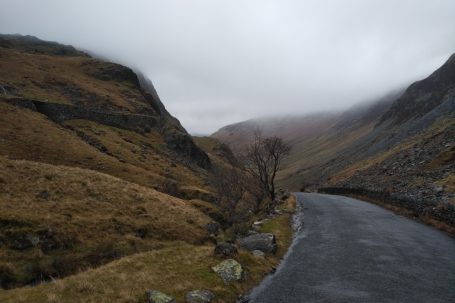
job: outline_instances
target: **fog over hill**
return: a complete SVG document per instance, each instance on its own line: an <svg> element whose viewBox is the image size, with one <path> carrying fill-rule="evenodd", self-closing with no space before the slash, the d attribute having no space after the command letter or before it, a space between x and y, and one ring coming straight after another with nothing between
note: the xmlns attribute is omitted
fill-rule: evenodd
<svg viewBox="0 0 455 303"><path fill-rule="evenodd" d="M357 0L341 1L229 1L225 2L202 0L190 1L149 1L143 0L113 4L109 1L47 1L1 0L0 26L2 33L21 33L77 46L124 65L135 67L152 80L168 110L174 114L191 133L211 133L222 126L251 118L272 115L344 109L357 103L377 98L391 90L402 87L424 77L442 64L455 49L455 2L450 0L430 1L423 0L405 1L380 0L362 1Z"/></svg>

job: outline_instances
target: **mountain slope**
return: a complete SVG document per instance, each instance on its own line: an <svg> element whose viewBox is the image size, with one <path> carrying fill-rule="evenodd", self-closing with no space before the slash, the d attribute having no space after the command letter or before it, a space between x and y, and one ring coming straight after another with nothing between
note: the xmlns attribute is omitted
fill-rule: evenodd
<svg viewBox="0 0 455 303"><path fill-rule="evenodd" d="M297 129L292 136L283 131L279 119L262 121L251 121L225 127L212 136L230 144L233 138L242 137L242 142L249 142L244 136L248 131L258 126L264 130L265 135L277 135L282 137L293 146L291 154L286 161L280 175L280 183L295 190L306 186L318 187L329 186L354 187L385 191L398 195L411 196L415 200L426 199L434 201L451 201L455 198L453 185L454 163L453 158L455 111L455 56L451 56L444 65L427 78L413 84L404 91L392 93L381 99L361 107L355 107L342 113L331 113L295 118L292 126L288 125L288 129ZM240 151L243 146L235 146Z"/></svg>
<svg viewBox="0 0 455 303"><path fill-rule="evenodd" d="M95 59L71 47L42 41L29 36L1 35L0 40L0 93L0 104L2 108L0 136L3 142L0 146L0 155L55 164L81 167L100 171L150 187L165 191L168 183L175 183L178 188L191 183L205 190L206 169L211 166L207 154L198 147L177 120L166 111L151 83L141 75L139 79L132 70L123 66Z"/></svg>
<svg viewBox="0 0 455 303"><path fill-rule="evenodd" d="M84 268L98 266L112 260L134 253L161 248L164 241L184 241L191 244L202 244L208 235L205 226L213 220L192 207L190 203L126 181L90 170L45 164L37 162L18 160L9 160L0 156L0 231L1 247L0 266L2 270L1 281L3 287L13 287L19 285L39 282L54 277L60 277L75 273ZM6 277L6 270L11 272Z"/></svg>
<svg viewBox="0 0 455 303"><path fill-rule="evenodd" d="M124 66L94 58L70 46L40 40L32 36L0 35L0 288L17 288L12 292L0 289L0 301L14 293L12 301L22 300L22 287L72 275L83 279L81 272L138 253L169 254L170 250L156 252L168 247L206 252L212 249L214 237L251 215L252 198L246 195L238 201L242 209L233 206L228 215L243 214L228 222L226 208L213 185L214 170L221 166L239 170L235 158L227 147L212 138L198 138L198 144L166 109L150 81L144 76ZM171 272L158 272L167 280L178 272L191 271L192 264L182 263ZM80 300L95 300L93 294L88 294ZM40 288L40 296L46 295L44 286ZM173 262L178 262L170 256L166 256ZM261 270L268 267L264 261ZM137 291L134 300L141 296ZM235 288L228 295L235 295Z"/></svg>

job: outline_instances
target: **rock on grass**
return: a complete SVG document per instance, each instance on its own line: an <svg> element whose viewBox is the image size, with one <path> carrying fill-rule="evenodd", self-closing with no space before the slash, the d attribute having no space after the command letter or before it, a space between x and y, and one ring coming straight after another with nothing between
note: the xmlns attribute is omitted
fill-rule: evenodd
<svg viewBox="0 0 455 303"><path fill-rule="evenodd" d="M259 234L254 234L246 237L239 240L239 245L243 248L249 250L249 251L260 250L267 253L275 253L277 249L277 245L275 236L270 233L257 233Z"/></svg>
<svg viewBox="0 0 455 303"><path fill-rule="evenodd" d="M241 264L236 261L232 259L228 259L211 268L213 271L220 275L221 278L223 279L224 283L229 284L236 281L240 281L244 279L245 277L245 272Z"/></svg>
<svg viewBox="0 0 455 303"><path fill-rule="evenodd" d="M149 290L151 291L147 291L147 302L150 303L176 303L175 299L161 292L154 290Z"/></svg>
<svg viewBox="0 0 455 303"><path fill-rule="evenodd" d="M212 302L215 297L213 293L207 290L195 290L188 292L185 297L186 302L189 303L208 303Z"/></svg>

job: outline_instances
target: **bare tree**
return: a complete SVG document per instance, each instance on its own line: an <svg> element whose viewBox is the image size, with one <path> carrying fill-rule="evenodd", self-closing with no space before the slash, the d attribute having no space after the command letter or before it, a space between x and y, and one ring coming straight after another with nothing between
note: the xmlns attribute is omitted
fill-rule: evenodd
<svg viewBox="0 0 455 303"><path fill-rule="evenodd" d="M244 179L244 174L238 169L234 167L222 166L216 166L213 170L212 184L217 192L219 201L218 202L219 205L223 210L226 216L226 218L231 224L233 221L236 213L236 209L239 202L240 202L246 191Z"/></svg>
<svg viewBox="0 0 455 303"><path fill-rule="evenodd" d="M290 152L290 146L283 141L282 138L276 137L263 137L261 131L257 130L254 135L254 140L248 148L244 160L246 170L259 181L263 189L273 201L276 195L275 188L275 181L277 172L283 160Z"/></svg>

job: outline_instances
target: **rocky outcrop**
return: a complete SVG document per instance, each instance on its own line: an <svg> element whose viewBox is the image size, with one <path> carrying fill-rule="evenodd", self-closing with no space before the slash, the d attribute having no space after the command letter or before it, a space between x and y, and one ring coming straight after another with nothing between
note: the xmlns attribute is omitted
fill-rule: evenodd
<svg viewBox="0 0 455 303"><path fill-rule="evenodd" d="M41 40L34 36L28 35L24 36L16 34L0 34L0 47L20 49L22 51L34 54L42 54L62 56L88 56L83 52L76 50L73 46L65 45L59 43Z"/></svg>
<svg viewBox="0 0 455 303"><path fill-rule="evenodd" d="M203 168L209 168L211 165L210 160L206 153L199 148L194 142L190 136L184 133L178 131L170 130L164 132L164 136L167 146L172 150L176 151L177 153L195 161L197 165Z"/></svg>
<svg viewBox="0 0 455 303"><path fill-rule="evenodd" d="M327 187L354 189L359 189L373 193L379 193L386 192L390 195L396 197L402 197L420 204L420 200L426 203L436 204L440 203L445 204L455 199L455 193L448 187L444 185L441 181L446 180L452 175L455 169L455 125L447 126L444 131L433 134L419 141L415 140L414 144L402 149L380 161L374 163L363 169L355 171L353 175L342 181L334 182Z"/></svg>
<svg viewBox="0 0 455 303"><path fill-rule="evenodd" d="M5 78L0 84L0 97L5 101L40 112L56 123L62 123L68 120L79 119L89 120L106 125L129 130L140 133L146 133L153 129L157 130L162 135L167 146L176 155L175 159L190 164L195 164L203 168L209 168L211 164L208 155L194 143L192 138L182 126L179 121L168 112L159 97L151 81L141 74L126 66L95 58L70 46L48 41L44 41L32 36L10 35L0 35L0 48L19 50L23 52L31 53L34 60L40 60L38 55L45 54L51 56L72 56L77 57L72 64L77 63L80 74L74 80L47 72L43 74L43 78L30 84L45 95L50 91L54 93L50 99L52 103L45 99L31 100L23 87L12 79ZM92 83L97 83L101 90L82 85L79 83ZM67 58L58 58L65 63ZM104 90L113 93L100 93ZM110 89L115 86L119 91Z"/></svg>
<svg viewBox="0 0 455 303"><path fill-rule="evenodd" d="M212 270L218 274L221 277L225 284L228 284L245 279L245 271L241 265L240 263L239 263L233 259L229 259L224 261L213 267L212 266Z"/></svg>
<svg viewBox="0 0 455 303"><path fill-rule="evenodd" d="M270 233L258 233L246 237L239 240L239 246L250 251L259 250L263 252L271 253L275 253L277 249L277 245L275 236Z"/></svg>
<svg viewBox="0 0 455 303"><path fill-rule="evenodd" d="M185 296L186 303L209 303L213 301L215 297L215 296L211 291L207 290L195 290L188 292Z"/></svg>
<svg viewBox="0 0 455 303"><path fill-rule="evenodd" d="M145 132L158 125L158 121L159 117L155 116L116 112L109 112L92 110L82 107L65 104L44 102L35 100L23 99L18 98L14 99L5 99L6 102L19 106L28 108L36 111L46 116L51 120L57 123L62 123L69 120L79 119L90 120L102 124L138 132Z"/></svg>
<svg viewBox="0 0 455 303"><path fill-rule="evenodd" d="M188 134L177 127L163 127L164 120L171 118L157 115L145 115L122 112L101 111L89 109L84 107L65 104L44 102L40 101L20 98L11 98L7 99L0 99L6 102L18 106L24 107L38 112L46 116L51 120L60 124L68 120L81 119L92 121L102 124L120 128L136 132L143 133L149 132L153 128L159 128L162 133L167 146L179 156L192 162L203 168L209 168L211 165L209 158L206 153L199 148Z"/></svg>
<svg viewBox="0 0 455 303"><path fill-rule="evenodd" d="M390 108L381 118L380 123L383 123L388 120L392 120L394 124L402 123L410 119L414 119L422 116L431 111L445 101L449 97L454 98L455 78L455 54L449 58L445 64L424 80L418 81L409 86L403 94Z"/></svg>
<svg viewBox="0 0 455 303"><path fill-rule="evenodd" d="M146 294L147 298L147 303L176 303L175 299L161 292L154 290L150 290L149 292L148 290Z"/></svg>

